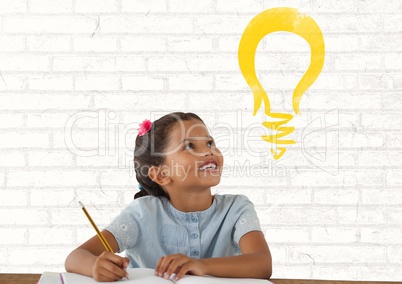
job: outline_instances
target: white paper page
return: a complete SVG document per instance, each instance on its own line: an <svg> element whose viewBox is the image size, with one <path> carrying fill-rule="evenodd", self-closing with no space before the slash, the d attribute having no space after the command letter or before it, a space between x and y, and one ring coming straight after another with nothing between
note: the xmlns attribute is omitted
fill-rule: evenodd
<svg viewBox="0 0 402 284"><path fill-rule="evenodd" d="M241 284L268 284L273 282L269 282L271 281L261 279L243 278L224 278L205 276L199 276L185 275L185 276L175 283L180 284Z"/></svg>
<svg viewBox="0 0 402 284"><path fill-rule="evenodd" d="M44 272L41 276L40 281L39 279L39 284L57 284L62 283L61 277L60 273L56 272Z"/></svg>
<svg viewBox="0 0 402 284"><path fill-rule="evenodd" d="M268 284L273 282L265 280L260 279L244 278L224 278L205 276L200 276L186 275L178 281L171 280L167 280L160 277L154 276L154 269L142 268L136 268L134 269L128 269L129 276L129 280L124 278L119 281L115 282L101 282L107 284L115 283L130 284L173 284L171 283L183 284L237 284L235 283L242 284L246 283L249 284ZM93 278L77 274L71 273L62 273L64 284L99 284L99 282L96 282Z"/></svg>
<svg viewBox="0 0 402 284"><path fill-rule="evenodd" d="M154 270L146 268L137 268L133 269L128 269L129 276L129 280L124 278L119 281L111 282L103 282L101 283L109 284L113 283L114 284L120 283L125 284L172 284L172 281L161 278L154 275ZM62 273L64 284L99 284L100 282L95 281L93 278L77 274L71 273Z"/></svg>

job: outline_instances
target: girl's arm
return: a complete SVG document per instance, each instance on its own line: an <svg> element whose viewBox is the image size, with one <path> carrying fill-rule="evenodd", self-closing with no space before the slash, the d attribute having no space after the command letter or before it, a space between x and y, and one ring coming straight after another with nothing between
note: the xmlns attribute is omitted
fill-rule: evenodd
<svg viewBox="0 0 402 284"><path fill-rule="evenodd" d="M272 260L269 248L261 231L253 231L246 234L240 239L239 243L242 254L237 256L230 257L216 258L202 259L201 262L204 262L206 266L205 274L222 277L239 277L270 279L272 272Z"/></svg>
<svg viewBox="0 0 402 284"><path fill-rule="evenodd" d="M127 268L129 261L127 258L123 258L111 252L105 251L105 249L97 235L96 235L71 252L66 259L65 264L66 271L81 274L92 277L98 281L112 281L120 279L127 276L127 272L123 269ZM112 234L108 230L103 230L102 233L107 240L114 252L118 251L118 245L116 240Z"/></svg>
<svg viewBox="0 0 402 284"><path fill-rule="evenodd" d="M156 269L156 273L160 276L170 277L174 273L176 273L176 279L180 279L185 273L190 272L196 275L208 275L220 277L255 278L269 279L272 274L272 258L267 243L261 231L253 231L246 234L240 239L239 243L242 254L237 256L216 258L207 258L198 260L190 258L184 255L171 255L161 258L158 263Z"/></svg>

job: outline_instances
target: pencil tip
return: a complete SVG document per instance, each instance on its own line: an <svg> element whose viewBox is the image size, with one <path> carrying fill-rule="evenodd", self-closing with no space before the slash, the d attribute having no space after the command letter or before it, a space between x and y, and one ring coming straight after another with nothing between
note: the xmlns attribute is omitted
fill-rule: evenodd
<svg viewBox="0 0 402 284"><path fill-rule="evenodd" d="M84 206L82 202L80 201L78 201L78 202L82 209L83 207L84 209Z"/></svg>

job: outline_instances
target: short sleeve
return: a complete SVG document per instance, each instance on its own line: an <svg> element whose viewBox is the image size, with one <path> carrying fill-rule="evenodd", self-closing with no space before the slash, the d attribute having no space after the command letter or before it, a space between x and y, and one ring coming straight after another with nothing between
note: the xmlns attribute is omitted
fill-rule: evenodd
<svg viewBox="0 0 402 284"><path fill-rule="evenodd" d="M236 211L238 212L237 216L239 216L234 226L234 232L233 239L236 245L239 246L239 242L242 236L252 231L261 231L261 228L259 220L253 204L247 197L243 195L239 195L236 201Z"/></svg>
<svg viewBox="0 0 402 284"><path fill-rule="evenodd" d="M107 230L114 236L118 244L119 248L119 253L129 248L134 247L140 235L140 229L138 217L136 213L136 207L131 204L126 208L108 225L104 228Z"/></svg>

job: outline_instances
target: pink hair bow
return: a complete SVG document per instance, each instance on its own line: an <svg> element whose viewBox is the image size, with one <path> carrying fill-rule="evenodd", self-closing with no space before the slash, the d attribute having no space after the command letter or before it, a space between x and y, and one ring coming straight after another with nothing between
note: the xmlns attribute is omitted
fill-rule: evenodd
<svg viewBox="0 0 402 284"><path fill-rule="evenodd" d="M139 125L138 134L139 136L143 136L144 135L148 132L149 132L152 126L152 122L150 120L146 119Z"/></svg>

